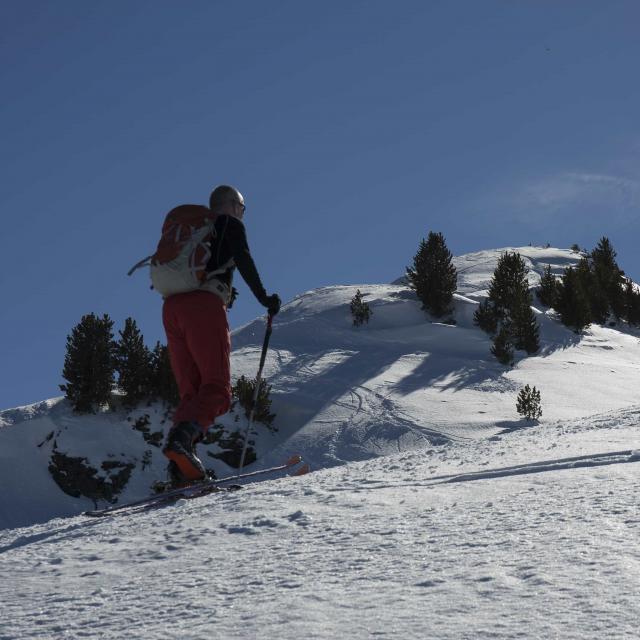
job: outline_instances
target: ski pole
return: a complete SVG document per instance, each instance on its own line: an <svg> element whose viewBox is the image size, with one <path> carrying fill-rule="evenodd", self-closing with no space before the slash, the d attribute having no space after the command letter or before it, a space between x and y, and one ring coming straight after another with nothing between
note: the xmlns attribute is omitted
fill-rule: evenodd
<svg viewBox="0 0 640 640"><path fill-rule="evenodd" d="M260 362L255 384L248 424L245 431L243 448L240 460L239 473L242 473L248 444L249 433L253 425L255 410L260 389L263 368L265 363L270 338L272 331L273 316L270 313L268 316L266 332L265 333Z"/></svg>

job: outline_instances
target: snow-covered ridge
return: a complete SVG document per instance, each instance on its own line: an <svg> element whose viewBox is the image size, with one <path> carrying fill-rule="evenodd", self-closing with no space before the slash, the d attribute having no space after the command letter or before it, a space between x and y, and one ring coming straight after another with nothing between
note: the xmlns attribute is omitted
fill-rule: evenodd
<svg viewBox="0 0 640 640"><path fill-rule="evenodd" d="M283 307L275 322L265 373L271 386L278 434L258 433L259 466L277 464L294 452L302 454L317 469L413 450L426 450L449 443L479 441L521 425L515 410L515 396L524 384L534 385L542 391L543 422L580 419L634 405L640 376L640 343L636 334L623 328L592 327L581 338L559 323L552 313L536 306L541 330L541 352L533 357L520 358L511 370L502 366L489 354L490 339L473 325L473 312L485 294L502 251L518 251L530 267L529 282L534 287L548 263L557 274L580 259L580 253L555 248L521 247L478 252L454 258L459 277L455 303L455 325L429 321L413 293L401 280L393 284L326 287L299 295ZM158 435L169 426L161 406L142 408L130 416L122 413L75 417L60 399L0 413L0 482L11 489L0 496L0 527L23 524L57 515L69 515L93 506L89 500L65 495L53 481L48 469L54 450L88 459L105 479L132 466L121 499L133 499L147 492L151 482L164 476L165 462L159 450L133 424L141 415L149 414L148 432ZM262 317L233 332L232 374L255 376L265 328ZM368 326L353 328L348 303L359 288L374 313ZM227 475L230 470L221 460L206 459L220 473ZM224 418L233 425L235 416Z"/></svg>

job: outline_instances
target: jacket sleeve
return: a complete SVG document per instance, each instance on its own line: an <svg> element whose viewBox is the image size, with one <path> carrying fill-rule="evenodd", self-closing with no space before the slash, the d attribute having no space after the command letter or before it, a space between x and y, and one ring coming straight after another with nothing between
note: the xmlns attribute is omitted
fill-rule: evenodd
<svg viewBox="0 0 640 640"><path fill-rule="evenodd" d="M246 231L243 223L239 220L233 217L229 217L226 230L226 239L235 263L236 267L258 301L263 305L267 295L250 252L246 235Z"/></svg>

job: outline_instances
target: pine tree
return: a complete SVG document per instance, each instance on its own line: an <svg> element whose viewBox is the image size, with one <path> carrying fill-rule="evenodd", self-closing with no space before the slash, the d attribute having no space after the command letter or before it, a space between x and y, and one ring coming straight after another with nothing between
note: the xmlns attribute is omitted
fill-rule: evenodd
<svg viewBox="0 0 640 640"><path fill-rule="evenodd" d="M514 345L516 349L525 351L529 354L535 353L540 349L539 336L539 328L535 314L531 306L530 294L527 291L527 295L521 300L517 301L511 313L513 321L513 330Z"/></svg>
<svg viewBox="0 0 640 640"><path fill-rule="evenodd" d="M93 413L101 407L110 403L112 389L114 382L114 359L113 322L106 313L101 319L92 313L82 317L81 322L72 329L72 333L68 336L62 377L68 382L60 387L76 412L83 413Z"/></svg>
<svg viewBox="0 0 640 640"><path fill-rule="evenodd" d="M580 264L575 268L566 268L558 288L558 294L557 309L561 316L561 320L566 326L571 327L578 335L592 322L591 307L588 296L584 288L585 275L584 272L584 264L580 272Z"/></svg>
<svg viewBox="0 0 640 640"><path fill-rule="evenodd" d="M607 237L602 237L597 246L588 256L583 257L574 269L566 270L559 287L558 310L562 307L561 313L562 321L579 333L591 322L605 324L612 313L617 319L625 318L628 311L628 305L624 273L617 264L615 251ZM586 302L588 313L584 308Z"/></svg>
<svg viewBox="0 0 640 640"><path fill-rule="evenodd" d="M499 260L490 284L488 298L494 304L498 318L502 320L508 319L515 302L520 302L529 295L527 278L528 270L525 263L520 254L505 252Z"/></svg>
<svg viewBox="0 0 640 640"><path fill-rule="evenodd" d="M503 324L494 338L490 351L501 364L511 366L513 363L514 357L514 353L510 328L507 324Z"/></svg>
<svg viewBox="0 0 640 640"><path fill-rule="evenodd" d="M640 325L640 292L636 288L632 280L627 278L625 282L624 293L624 300L625 302L624 317L630 325Z"/></svg>
<svg viewBox="0 0 640 640"><path fill-rule="evenodd" d="M598 279L595 278L590 261L588 257L582 257L574 269L576 280L580 291L580 295L586 301L589 311L589 323L593 322L597 323L604 324L609 316L609 305L605 293L602 288ZM577 308L574 314L581 315L581 310Z"/></svg>
<svg viewBox="0 0 640 640"><path fill-rule="evenodd" d="M372 312L367 302L365 302L359 288L351 301L350 306L354 326L359 326L366 322L368 322L372 314Z"/></svg>
<svg viewBox="0 0 640 640"><path fill-rule="evenodd" d="M516 407L517 408L517 412L528 420L538 420L542 415L540 392L534 387L530 389L529 385L525 385L518 395Z"/></svg>
<svg viewBox="0 0 640 640"><path fill-rule="evenodd" d="M445 239L442 233L429 232L428 239L421 241L418 251L414 257L412 266L407 268L406 272L410 287L415 290L418 298L422 302L422 307L436 317L441 317L450 312L453 295L457 286L457 272L452 263L452 255L446 245Z"/></svg>
<svg viewBox="0 0 640 640"><path fill-rule="evenodd" d="M537 295L542 304L548 307L555 308L557 304L558 292L558 283L556 278L552 273L550 265L547 265L542 275Z"/></svg>
<svg viewBox="0 0 640 640"><path fill-rule="evenodd" d="M478 308L474 314L474 322L481 330L493 336L498 330L498 316L492 303L488 299L484 299L480 303Z"/></svg>
<svg viewBox="0 0 640 640"><path fill-rule="evenodd" d="M151 367L152 371L151 384L151 395L158 398L171 407L176 407L180 401L180 396L178 387L171 366L168 347L157 342L151 354Z"/></svg>
<svg viewBox="0 0 640 640"><path fill-rule="evenodd" d="M500 258L491 281L487 300L483 301L474 315L474 322L484 330L495 335L492 352L504 365L513 361L513 348L525 350L530 354L539 350L539 331L536 318L531 306L532 301L527 278L528 270L524 261L519 254L506 252Z"/></svg>
<svg viewBox="0 0 640 640"><path fill-rule="evenodd" d="M123 393L123 405L128 408L133 408L150 395L153 375L152 356L149 350L144 344L143 338L134 319L126 318L124 330L119 332L120 338L116 346L116 368L119 374L118 385Z"/></svg>
<svg viewBox="0 0 640 640"><path fill-rule="evenodd" d="M623 287L624 283L624 273L619 267L616 261L616 253L608 238L602 237L597 246L590 254L591 269L596 284L606 305L606 310L599 314L597 322L605 322L610 311L618 318L623 317L625 304Z"/></svg>
<svg viewBox="0 0 640 640"><path fill-rule="evenodd" d="M271 412L271 386L267 384L265 380L261 380L254 413L254 420L262 423L268 426L271 430L275 431L273 424L276 415ZM246 417L249 418L252 406L256 385L256 379L247 379L243 374L232 387L232 394L235 400L244 408Z"/></svg>

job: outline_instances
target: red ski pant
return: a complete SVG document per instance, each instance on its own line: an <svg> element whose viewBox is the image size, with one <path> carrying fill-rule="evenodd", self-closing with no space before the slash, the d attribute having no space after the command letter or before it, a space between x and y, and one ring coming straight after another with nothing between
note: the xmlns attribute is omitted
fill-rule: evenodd
<svg viewBox="0 0 640 640"><path fill-rule="evenodd" d="M174 422L189 421L198 422L204 431L210 426L216 417L229 411L231 402L230 363L230 337L226 309L221 299L214 293L203 291L172 295L163 302L163 322L167 337L171 364L179 390L181 400L173 418Z"/></svg>

